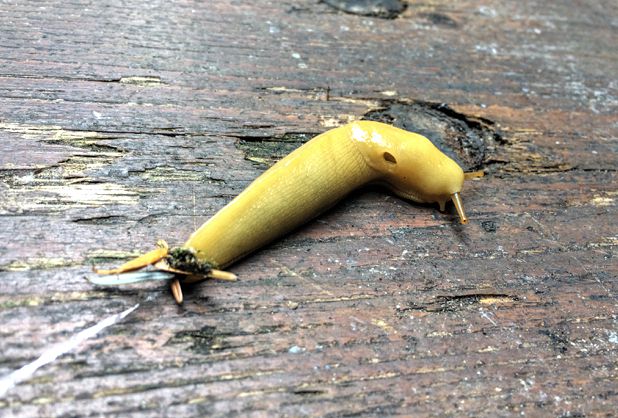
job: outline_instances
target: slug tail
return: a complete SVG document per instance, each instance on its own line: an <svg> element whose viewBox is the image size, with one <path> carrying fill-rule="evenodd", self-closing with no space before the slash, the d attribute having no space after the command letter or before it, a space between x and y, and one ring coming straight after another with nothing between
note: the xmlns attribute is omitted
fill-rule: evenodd
<svg viewBox="0 0 618 418"><path fill-rule="evenodd" d="M106 270L94 267L93 271L100 275L121 275L152 266L155 270L149 270L140 275L138 281L151 280L161 280L160 276L161 272L168 273L172 279L170 283L171 292L177 304L181 305L184 299L181 284L196 282L208 278L227 281L237 281L237 276L232 273L212 268L208 263L198 260L193 251L185 248L178 248L170 249L165 241L161 240L157 244L157 248L138 257L133 259L117 268ZM122 283L118 281L94 280L99 285L112 285ZM124 282L132 283L136 280Z"/></svg>

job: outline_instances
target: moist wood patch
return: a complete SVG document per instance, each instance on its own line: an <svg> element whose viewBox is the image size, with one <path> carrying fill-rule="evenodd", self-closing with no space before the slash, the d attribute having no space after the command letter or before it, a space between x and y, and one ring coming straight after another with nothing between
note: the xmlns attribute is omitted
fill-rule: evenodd
<svg viewBox="0 0 618 418"><path fill-rule="evenodd" d="M384 100L380 102L379 108L365 113L361 119L387 123L405 130L418 133L426 137L443 152L460 164L465 171L479 170L488 166L498 152L498 148L505 145L505 141L494 123L486 119L468 116L455 111L445 104L421 102L396 102ZM266 137L257 135L240 137L236 143L237 147L244 152L247 159L260 164L271 165L318 134L306 133L286 133L279 136Z"/></svg>

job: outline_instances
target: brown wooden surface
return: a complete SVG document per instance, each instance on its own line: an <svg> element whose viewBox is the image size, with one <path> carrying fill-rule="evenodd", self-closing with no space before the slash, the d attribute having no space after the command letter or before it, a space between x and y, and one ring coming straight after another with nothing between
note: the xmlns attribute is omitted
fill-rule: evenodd
<svg viewBox="0 0 618 418"><path fill-rule="evenodd" d="M287 2L20 2L0 4L0 378L35 360L41 353L108 316L140 303L138 310L40 370L0 398L0 416L329 416L379 416L399 414L421 416L612 416L618 403L617 214L618 8L615 1L410 1L401 16L391 19L346 14L314 0ZM91 263L110 266L151 247L159 237L180 245L192 230L239 192L281 152L330 127L376 112L427 113L437 131L482 129L484 150L478 164L488 175L467 184L463 196L472 222L462 228L452 214L399 200L376 188L358 192L316 221L231 268L243 280L237 283L208 282L187 290L185 306L175 307L165 284L148 284L108 290L86 282Z"/></svg>

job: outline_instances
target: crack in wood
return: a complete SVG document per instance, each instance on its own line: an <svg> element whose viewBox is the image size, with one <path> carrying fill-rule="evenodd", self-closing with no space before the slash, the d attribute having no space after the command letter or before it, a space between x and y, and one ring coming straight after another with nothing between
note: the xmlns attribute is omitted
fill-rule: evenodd
<svg viewBox="0 0 618 418"><path fill-rule="evenodd" d="M431 302L423 303L412 302L406 307L398 308L399 313L410 311L437 312L456 312L465 310L475 306L502 305L511 305L521 301L521 297L502 293L489 293L482 292L478 293L474 293L455 295L441 295L435 296Z"/></svg>
<svg viewBox="0 0 618 418"><path fill-rule="evenodd" d="M112 225L120 223L126 222L127 217L122 215L118 216L114 215L104 215L98 216L87 217L72 219L71 222L79 224L96 225Z"/></svg>
<svg viewBox="0 0 618 418"><path fill-rule="evenodd" d="M320 1L335 9L349 14L356 15L376 17L386 19L393 19L397 17L407 9L407 3L399 0L322 0Z"/></svg>

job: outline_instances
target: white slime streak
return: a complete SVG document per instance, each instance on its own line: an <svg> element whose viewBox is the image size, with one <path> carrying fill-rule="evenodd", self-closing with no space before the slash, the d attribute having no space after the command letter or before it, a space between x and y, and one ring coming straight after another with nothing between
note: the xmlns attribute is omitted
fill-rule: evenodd
<svg viewBox="0 0 618 418"><path fill-rule="evenodd" d="M0 378L0 397L3 397L8 391L19 383L28 379L41 367L52 362L59 357L74 349L84 341L93 337L104 329L118 322L127 316L139 307L139 303L122 312L110 316L104 319L93 326L79 332L66 341L52 346L48 349L38 358L34 361L7 375Z"/></svg>

